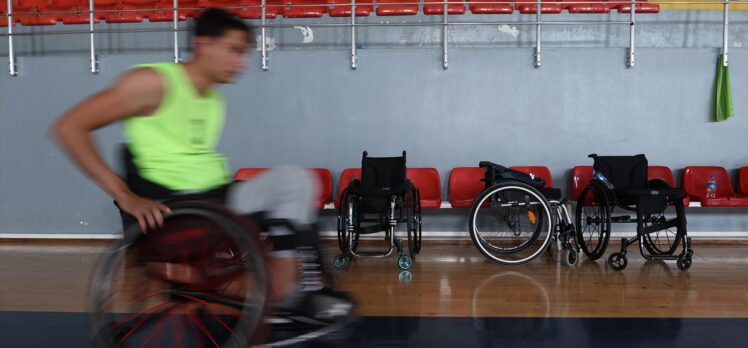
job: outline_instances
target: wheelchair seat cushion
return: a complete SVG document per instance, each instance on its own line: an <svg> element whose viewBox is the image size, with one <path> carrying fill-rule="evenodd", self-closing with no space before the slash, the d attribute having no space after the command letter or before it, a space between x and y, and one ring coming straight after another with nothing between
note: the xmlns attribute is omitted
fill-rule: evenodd
<svg viewBox="0 0 748 348"><path fill-rule="evenodd" d="M554 188L540 188L539 190L547 200L559 201L563 198L562 193L560 189Z"/></svg>

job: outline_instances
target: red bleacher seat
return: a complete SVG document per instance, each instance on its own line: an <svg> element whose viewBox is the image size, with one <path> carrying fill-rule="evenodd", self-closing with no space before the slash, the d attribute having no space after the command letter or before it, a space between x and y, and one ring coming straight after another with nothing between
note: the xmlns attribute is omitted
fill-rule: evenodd
<svg viewBox="0 0 748 348"><path fill-rule="evenodd" d="M64 24L89 24L89 13L88 2L83 0L51 0L47 3L45 11L50 12L71 12L69 13L60 13L50 14L50 16L55 16L56 19ZM94 18L94 22L97 23L98 19Z"/></svg>
<svg viewBox="0 0 748 348"><path fill-rule="evenodd" d="M243 19L260 19L262 15L262 0L202 0L202 7L215 7L238 6L242 8L230 10L234 14ZM283 12L284 8L283 2L280 0L266 0L266 19L275 19Z"/></svg>
<svg viewBox="0 0 748 348"><path fill-rule="evenodd" d="M332 6L328 12L329 17L350 17L352 9L351 5L352 1L350 0L330 0L330 3ZM362 17L369 16L374 10L374 5L360 5L356 4L356 16ZM362 0L356 2L367 3L373 3L375 0Z"/></svg>
<svg viewBox="0 0 748 348"><path fill-rule="evenodd" d="M441 204L441 186L439 172L434 168L407 168L407 178L412 182L415 187L419 189L421 207L424 209L440 208Z"/></svg>
<svg viewBox="0 0 748 348"><path fill-rule="evenodd" d="M689 166L684 169L683 176L683 187L685 191L692 199L700 202L702 206L708 207L715 206L748 206L748 196L736 194L733 190L729 175L725 168L716 166ZM710 199L706 198L706 190L707 182L713 175L717 183L717 187L716 198Z"/></svg>
<svg viewBox="0 0 748 348"><path fill-rule="evenodd" d="M122 12L123 9L132 9L133 5L126 5L121 3L120 0L96 0L94 4L96 18L104 20L108 23L135 23L144 21L147 12L143 11L129 12Z"/></svg>
<svg viewBox="0 0 748 348"><path fill-rule="evenodd" d="M315 204L321 210L331 200L332 192L332 176L328 168L307 168L314 175L317 180L319 192L318 193L318 197ZM241 168L234 174L234 180L241 181L246 180L250 180L268 170L268 168Z"/></svg>
<svg viewBox="0 0 748 348"><path fill-rule="evenodd" d="M424 0L423 13L427 15L443 15L444 11L444 0ZM448 0L448 8L447 13L450 15L463 14L466 12L466 8L465 3L461 0Z"/></svg>
<svg viewBox="0 0 748 348"><path fill-rule="evenodd" d="M0 0L0 27L7 27L8 25L7 10L7 0Z"/></svg>
<svg viewBox="0 0 748 348"><path fill-rule="evenodd" d="M485 169L478 167L458 167L451 170L449 178L449 188L448 186L449 200L452 208L468 208L472 206L473 201L485 187L485 183L481 180L485 175Z"/></svg>
<svg viewBox="0 0 748 348"><path fill-rule="evenodd" d="M559 0L542 0L541 5L541 12L544 14L556 14L561 13L564 7ZM532 0L516 0L516 7L519 12L523 14L535 14L537 11L537 2Z"/></svg>
<svg viewBox="0 0 748 348"><path fill-rule="evenodd" d="M149 10L146 16L151 22L172 22L174 17L173 14L174 5L173 0L126 0L129 1L155 2L155 10ZM178 20L182 21L188 18L197 18L202 12L200 0L179 0L178 5ZM154 9L154 6L149 7Z"/></svg>
<svg viewBox="0 0 748 348"><path fill-rule="evenodd" d="M361 179L361 168L345 168L341 173L338 184L338 188L337 193L334 204L335 208L339 207L341 195L343 191L347 188L350 182L354 179Z"/></svg>
<svg viewBox="0 0 748 348"><path fill-rule="evenodd" d="M380 3L377 8L376 13L379 16L399 16L414 15L418 14L419 0L379 0Z"/></svg>
<svg viewBox="0 0 748 348"><path fill-rule="evenodd" d="M589 2L580 3L579 4L580 0L561 0L564 6L569 13L609 13L610 9L607 3L602 0L593 0Z"/></svg>
<svg viewBox="0 0 748 348"><path fill-rule="evenodd" d="M647 0L637 0L636 5L636 13L660 13L660 8L659 4L648 3ZM612 0L608 1L609 10L617 9L619 13L631 13L631 2L623 2L619 0Z"/></svg>
<svg viewBox="0 0 748 348"><path fill-rule="evenodd" d="M58 21L56 15L45 14L47 4L46 0L13 0L12 4L13 6L13 18L14 22L25 26L37 26L56 25ZM7 1L5 5L7 12Z"/></svg>
<svg viewBox="0 0 748 348"><path fill-rule="evenodd" d="M674 176L670 168L666 166L653 166L649 165L648 168L648 180L660 179L664 181L672 187L676 187ZM687 207L690 203L690 197L686 196L683 200L683 204Z"/></svg>
<svg viewBox="0 0 748 348"><path fill-rule="evenodd" d="M514 7L511 2L504 3L500 4L496 3L489 3L492 2L498 2L493 0L467 0L470 5L470 9L472 14L512 14L514 11Z"/></svg>
<svg viewBox="0 0 748 348"><path fill-rule="evenodd" d="M741 167L739 170L738 184L739 192L740 193L744 195L748 195L748 167Z"/></svg>
<svg viewBox="0 0 748 348"><path fill-rule="evenodd" d="M323 14L327 12L329 4L327 0L284 0L285 7L283 11L283 16L287 18L317 18L322 17Z"/></svg>
<svg viewBox="0 0 748 348"><path fill-rule="evenodd" d="M575 166L572 170L570 184L570 200L576 201L579 197L582 191L587 185L592 178L592 166Z"/></svg>

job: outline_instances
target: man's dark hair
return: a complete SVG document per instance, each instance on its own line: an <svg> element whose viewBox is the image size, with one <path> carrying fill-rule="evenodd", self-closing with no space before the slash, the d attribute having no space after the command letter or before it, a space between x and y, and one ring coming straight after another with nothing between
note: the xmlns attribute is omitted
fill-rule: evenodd
<svg viewBox="0 0 748 348"><path fill-rule="evenodd" d="M218 8L209 8L202 13L200 17L196 21L193 33L195 37L208 37L215 38L220 37L230 30L238 30L246 33L251 44L254 44L254 40L253 29L244 22L225 10Z"/></svg>

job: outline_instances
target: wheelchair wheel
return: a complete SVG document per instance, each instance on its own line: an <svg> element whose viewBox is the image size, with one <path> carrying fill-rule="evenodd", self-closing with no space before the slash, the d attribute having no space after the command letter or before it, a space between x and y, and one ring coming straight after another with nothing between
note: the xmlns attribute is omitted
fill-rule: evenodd
<svg viewBox="0 0 748 348"><path fill-rule="evenodd" d="M649 253L653 255L672 255L677 249L680 243L681 235L676 227L673 227L645 234L644 235L642 241L644 246ZM647 214L644 218L644 227L650 227L657 224L663 223L669 219L664 212L660 214Z"/></svg>
<svg viewBox="0 0 748 348"><path fill-rule="evenodd" d="M517 182L503 182L486 189L474 200L469 217L469 227L471 238L476 246L483 255L490 260L502 264L513 265L528 262L543 253L549 244L554 230L553 218L550 212L550 205L543 195L537 190L525 184Z"/></svg>
<svg viewBox="0 0 748 348"><path fill-rule="evenodd" d="M617 252L612 254L608 257L607 264L611 269L618 271L625 269L627 265L627 258L625 254L620 252Z"/></svg>
<svg viewBox="0 0 748 348"><path fill-rule="evenodd" d="M593 260L599 259L604 253L608 243L610 235L611 223L611 209L606 192L600 185L590 184L581 193L576 204L575 225L577 228L577 241L581 249L587 257Z"/></svg>
<svg viewBox="0 0 748 348"><path fill-rule="evenodd" d="M136 225L124 232L126 237L98 262L90 284L92 342L101 347L207 346L220 347L246 347L257 334L265 308L268 284L264 253L257 238L260 230L248 221L244 221L222 208L202 202L181 202L170 204L173 213L166 217L163 228L142 235Z"/></svg>
<svg viewBox="0 0 748 348"><path fill-rule="evenodd" d="M420 251L420 236L421 232L420 211L420 202L418 190L414 188L407 196L405 200L405 210L406 216L405 216L407 228L408 248L410 257L414 259L416 254Z"/></svg>
<svg viewBox="0 0 748 348"><path fill-rule="evenodd" d="M351 231L356 231L358 228L358 218L355 205L357 199L346 190L345 190L342 195L338 211L337 226L337 231L339 246L342 253L347 254L351 250L356 251L358 246L359 234ZM352 247L349 249L349 245Z"/></svg>

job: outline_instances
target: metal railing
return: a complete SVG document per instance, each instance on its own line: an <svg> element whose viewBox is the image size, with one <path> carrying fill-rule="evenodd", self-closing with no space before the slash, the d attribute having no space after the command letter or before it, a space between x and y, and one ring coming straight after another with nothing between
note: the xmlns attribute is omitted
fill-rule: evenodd
<svg viewBox="0 0 748 348"><path fill-rule="evenodd" d="M350 63L351 69L357 69L357 45L356 28L361 27L379 27L442 26L442 69L448 69L449 27L463 26L502 25L534 25L536 29L533 67L541 68L541 34L543 26L554 25L629 25L629 45L627 53L626 66L632 69L635 65L636 33L636 23L637 4L642 4L636 0L610 0L607 4L630 5L629 21L543 21L544 5L604 4L599 2L583 1L545 2L540 0L480 2L481 5L496 4L513 4L535 6L535 21L510 22L504 21L452 22L448 19L457 15L449 15L449 5L462 5L467 7L471 5L470 1L437 1L425 3L421 0L417 2L395 2L389 3L359 2L352 0L350 4L267 4L267 0L261 0L260 4L255 6L245 6L223 7L228 10L260 8L261 52L261 66L264 71L269 69L269 59L267 45L267 28L292 28L299 24L267 24L267 9L281 7L331 7L351 6L351 13L349 23L309 23L304 26L326 28L351 27ZM201 10L193 7L179 8L179 0L173 0L173 8L97 10L94 5L94 0L89 0L88 13L89 30L62 30L39 33L13 33L14 17L27 16L37 16L41 14L81 14L83 11L64 11L33 13L13 13L12 1L7 1L7 33L0 35L8 38L9 72L11 76L18 76L18 64L14 50L14 37L40 35L89 34L90 71L95 74L99 72L99 61L95 46L95 35L109 33L162 32L173 32L173 62L181 61L179 46L179 33L187 30L178 28L179 10ZM356 21L356 11L359 6L406 5L443 5L442 22L422 23L360 23ZM145 29L139 28L115 30L111 29L95 30L96 15L117 12L148 12L150 11L173 11L172 28L155 28ZM748 0L706 0L704 1L654 1L647 4L686 4L690 5L703 4L718 4L723 6L723 41L722 45L723 65L728 66L728 48L729 8L730 4L748 4Z"/></svg>

